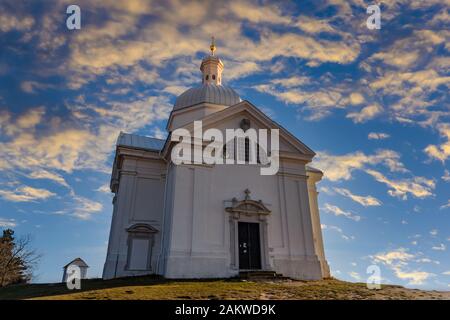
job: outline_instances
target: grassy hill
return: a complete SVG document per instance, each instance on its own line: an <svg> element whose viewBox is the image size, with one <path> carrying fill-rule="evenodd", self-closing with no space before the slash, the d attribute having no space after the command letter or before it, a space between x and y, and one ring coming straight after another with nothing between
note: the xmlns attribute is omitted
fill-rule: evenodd
<svg viewBox="0 0 450 320"><path fill-rule="evenodd" d="M0 299L54 299L61 300L84 299L149 299L242 299L246 300L265 299L445 299L450 300L450 292L426 291L404 288L400 286L383 285L381 290L367 290L365 283L351 283L333 279L317 281L244 281L236 279L204 280L169 280L153 277L136 277L110 280L92 279L82 281L82 290L69 291L64 284L36 284L12 286L0 289Z"/></svg>

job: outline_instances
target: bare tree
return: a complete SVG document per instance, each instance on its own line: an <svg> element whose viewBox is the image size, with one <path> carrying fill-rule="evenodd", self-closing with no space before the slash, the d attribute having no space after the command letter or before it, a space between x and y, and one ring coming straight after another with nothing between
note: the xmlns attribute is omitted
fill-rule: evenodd
<svg viewBox="0 0 450 320"><path fill-rule="evenodd" d="M41 257L31 246L32 239L29 235L23 236L17 239L13 238L14 230L8 229L3 231L3 237L0 238L0 287L6 286L6 285L18 283L26 283L31 281L33 275L33 271Z"/></svg>

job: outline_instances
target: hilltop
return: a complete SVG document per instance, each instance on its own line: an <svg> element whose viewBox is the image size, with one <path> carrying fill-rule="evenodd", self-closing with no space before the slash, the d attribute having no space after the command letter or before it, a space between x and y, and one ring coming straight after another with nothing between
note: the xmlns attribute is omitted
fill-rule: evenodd
<svg viewBox="0 0 450 320"><path fill-rule="evenodd" d="M409 289L400 286L390 285L382 285L381 290L369 290L364 283L353 283L332 279L317 281L295 281L291 280L275 281L245 281L238 279L197 280L169 280L156 277L137 277L110 280L92 279L82 281L82 290L69 291L63 283L49 284L33 284L12 286L0 289L0 299L39 299L66 300L89 299L106 299L110 300L133 299L151 300L156 299L235 299L252 300L281 299L285 300L294 299L304 299L308 300L323 299L350 299L354 300L371 299L439 299L450 300L450 292L428 291Z"/></svg>

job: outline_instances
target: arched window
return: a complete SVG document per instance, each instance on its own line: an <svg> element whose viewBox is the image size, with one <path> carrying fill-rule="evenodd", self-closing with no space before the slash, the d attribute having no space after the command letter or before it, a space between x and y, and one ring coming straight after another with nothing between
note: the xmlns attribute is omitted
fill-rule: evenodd
<svg viewBox="0 0 450 320"><path fill-rule="evenodd" d="M205 80L208 80L209 79L209 75L206 75Z"/></svg>
<svg viewBox="0 0 450 320"><path fill-rule="evenodd" d="M241 138L234 137L236 138L229 141L224 144L222 152L224 162L226 162L226 159L232 159L236 161L239 159L243 160L247 164L255 163L254 156L256 156L256 163L266 165L268 164L268 156L267 151L256 142L252 144L249 137ZM257 150L252 150L251 148L255 148Z"/></svg>
<svg viewBox="0 0 450 320"><path fill-rule="evenodd" d="M216 77L213 73L212 78L214 81Z"/></svg>
<svg viewBox="0 0 450 320"><path fill-rule="evenodd" d="M245 152L244 150L245 158L245 162L248 163L249 163L250 159L250 140L247 136L245 139Z"/></svg>

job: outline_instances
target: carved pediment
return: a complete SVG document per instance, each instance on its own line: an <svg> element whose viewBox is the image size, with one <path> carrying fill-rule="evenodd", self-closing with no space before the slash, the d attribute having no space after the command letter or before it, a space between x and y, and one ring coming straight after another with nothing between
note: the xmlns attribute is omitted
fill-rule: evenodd
<svg viewBox="0 0 450 320"><path fill-rule="evenodd" d="M145 233L149 234L152 233L156 233L159 231L150 225L143 223L137 223L139 224L135 224L128 228L127 229L128 232L131 233Z"/></svg>
<svg viewBox="0 0 450 320"><path fill-rule="evenodd" d="M250 199L250 192L248 189L244 191L246 195L244 200L239 201L235 198L232 199L232 204L230 207L226 207L225 210L230 213L234 213L248 215L267 215L272 212L263 204L262 200L258 200L258 201Z"/></svg>

